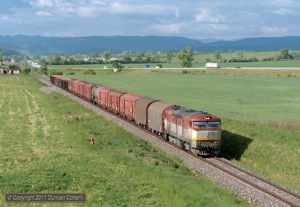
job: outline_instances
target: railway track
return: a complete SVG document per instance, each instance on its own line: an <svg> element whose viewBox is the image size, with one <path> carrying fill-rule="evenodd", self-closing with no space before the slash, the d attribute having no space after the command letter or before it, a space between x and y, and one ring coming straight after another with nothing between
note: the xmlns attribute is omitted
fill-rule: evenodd
<svg viewBox="0 0 300 207"><path fill-rule="evenodd" d="M296 207L300 206L300 194L286 188L280 185L254 173L235 164L223 158L216 157L207 159L199 158L206 162L218 169L251 186L281 202L284 205Z"/></svg>
<svg viewBox="0 0 300 207"><path fill-rule="evenodd" d="M178 157L190 167L199 171L205 175L212 174L214 175L207 176L214 179L222 185L234 191L251 202L256 203L261 206L285 206L300 207L300 194L286 188L252 172L233 163L223 158L218 157L206 158L200 157L192 153L187 152L180 149L175 145L169 142L167 142L160 136L155 136L160 139L153 140L154 135L144 128L139 128L134 124L123 119L122 121L127 123L118 124L126 130L135 134L143 139L146 137L150 137L145 140ZM59 92L67 96L95 112L101 110L101 115L106 117L113 116L108 119L112 120L121 120L119 117L107 111L104 111L92 104L64 90L52 85L52 83L46 78L35 74L31 74L47 85L54 87Z"/></svg>

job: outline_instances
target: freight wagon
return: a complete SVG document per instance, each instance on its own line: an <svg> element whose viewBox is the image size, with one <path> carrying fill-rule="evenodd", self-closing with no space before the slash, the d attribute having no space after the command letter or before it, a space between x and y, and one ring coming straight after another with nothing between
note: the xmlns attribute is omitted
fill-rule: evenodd
<svg viewBox="0 0 300 207"><path fill-rule="evenodd" d="M84 99L97 105L101 108L109 111L134 123L138 126L142 127L157 135L161 136L166 140L171 142L186 150L202 155L216 155L220 153L221 145L221 119L211 114L201 111L194 110L146 97L134 94L131 94L116 90L95 84L86 82L82 80L69 79L62 76L50 76L50 80L53 84L70 92Z"/></svg>

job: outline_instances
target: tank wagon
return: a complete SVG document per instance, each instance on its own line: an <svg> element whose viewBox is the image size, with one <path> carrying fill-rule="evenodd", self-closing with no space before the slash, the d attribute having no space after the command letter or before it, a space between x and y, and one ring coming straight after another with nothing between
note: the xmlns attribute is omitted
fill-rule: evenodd
<svg viewBox="0 0 300 207"><path fill-rule="evenodd" d="M131 94L109 88L99 85L76 79L71 79L61 76L51 75L50 80L53 84L99 106L101 108L109 111L135 124L148 130L157 135L162 136L165 140L173 143L188 151L202 155L216 155L220 153L221 147L221 119L211 114L201 111L194 110L146 97L135 94Z"/></svg>

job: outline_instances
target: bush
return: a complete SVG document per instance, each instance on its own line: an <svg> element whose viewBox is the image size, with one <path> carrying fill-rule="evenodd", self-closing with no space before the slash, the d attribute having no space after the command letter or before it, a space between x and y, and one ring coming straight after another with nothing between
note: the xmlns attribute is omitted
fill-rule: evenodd
<svg viewBox="0 0 300 207"><path fill-rule="evenodd" d="M84 75L96 75L96 72L94 71L95 70L89 69L82 74Z"/></svg>
<svg viewBox="0 0 300 207"><path fill-rule="evenodd" d="M22 73L25 74L29 74L31 72L30 68L25 68L23 71L22 69Z"/></svg>
<svg viewBox="0 0 300 207"><path fill-rule="evenodd" d="M75 72L67 72L66 75L75 75Z"/></svg>
<svg viewBox="0 0 300 207"><path fill-rule="evenodd" d="M190 72L191 71L184 70L183 69L182 74L189 74Z"/></svg>
<svg viewBox="0 0 300 207"><path fill-rule="evenodd" d="M55 72L51 72L51 75L63 75L63 72L57 71L53 71Z"/></svg>
<svg viewBox="0 0 300 207"><path fill-rule="evenodd" d="M162 64L157 64L156 67L163 68Z"/></svg>

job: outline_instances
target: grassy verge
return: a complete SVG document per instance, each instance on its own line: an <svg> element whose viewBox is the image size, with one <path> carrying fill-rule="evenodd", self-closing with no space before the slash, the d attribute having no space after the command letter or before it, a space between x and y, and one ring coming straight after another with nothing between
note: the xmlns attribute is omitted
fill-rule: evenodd
<svg viewBox="0 0 300 207"><path fill-rule="evenodd" d="M1 195L0 206L13 206L3 202L5 193L87 193L87 203L75 206L248 206L249 204L240 199L225 189L213 184L198 173L189 171L180 161L156 149L108 121L92 113L61 95L54 93L47 94L38 81L29 76L18 75L0 76L0 123L1 127L0 136L0 191ZM90 136L95 135L95 145L91 145L89 141ZM23 204L21 206L41 206L41 204ZM59 204L45 204L45 206L56 206ZM63 206L73 206L76 204L66 204Z"/></svg>
<svg viewBox="0 0 300 207"><path fill-rule="evenodd" d="M159 72L127 74L122 72L117 75L87 76L76 76L76 77L117 89L128 92L140 94L195 109L207 111L221 117L223 121L223 145L222 150L224 156L244 166L288 187L300 192L300 180L296 178L300 172L300 165L298 164L300 159L300 143L298 139L300 136L300 108L299 89L300 85L299 78L295 78L287 75L287 71L273 71L265 72L249 71L241 71L241 74L234 74L238 71L213 71L212 74L201 73L201 72L186 74Z"/></svg>

